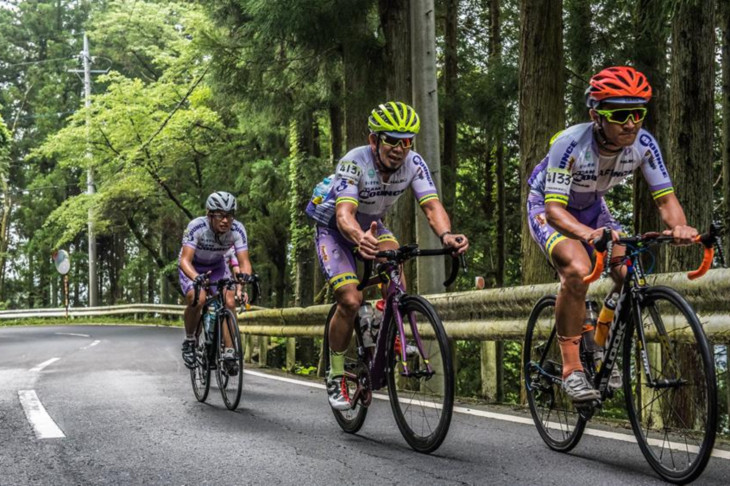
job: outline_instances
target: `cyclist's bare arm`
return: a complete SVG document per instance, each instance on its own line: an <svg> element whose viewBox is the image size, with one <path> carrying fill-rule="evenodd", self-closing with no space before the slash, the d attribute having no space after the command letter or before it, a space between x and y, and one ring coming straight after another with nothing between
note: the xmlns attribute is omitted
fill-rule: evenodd
<svg viewBox="0 0 730 486"><path fill-rule="evenodd" d="M179 259L179 267L187 277L194 281L198 274L198 273L193 266L192 263L195 252L195 249L187 246L183 246L182 249L181 255Z"/></svg>
<svg viewBox="0 0 730 486"><path fill-rule="evenodd" d="M595 239L601 237L604 228L593 229L588 226L581 223L567 210L564 204L557 202L547 202L545 205L545 214L548 223L562 234L571 238L585 242L591 242ZM612 231L612 237L614 241L618 239L619 235L616 231Z"/></svg>
<svg viewBox="0 0 730 486"><path fill-rule="evenodd" d="M692 244L699 232L694 228L687 225L686 216L675 194L671 193L656 199L656 203L662 219L669 229L662 232L666 235L675 237L675 244Z"/></svg>
<svg viewBox="0 0 730 486"><path fill-rule="evenodd" d="M450 219L441 202L437 199L433 199L424 202L421 206L432 230L439 236L451 231L451 224ZM445 246L456 249L459 254L463 253L468 249L469 243L467 237L462 234L445 234L442 240Z"/></svg>
<svg viewBox="0 0 730 486"><path fill-rule="evenodd" d="M377 223L372 223L370 229L363 231L356 219L357 205L350 202L339 202L336 208L336 219L338 228L340 232L345 238L358 245L360 254L366 259L373 259L378 249L378 242L374 227Z"/></svg>
<svg viewBox="0 0 730 486"><path fill-rule="evenodd" d="M239 263L239 267L240 272L247 274L252 274L252 268L249 257L249 252L246 250L236 252L236 256Z"/></svg>

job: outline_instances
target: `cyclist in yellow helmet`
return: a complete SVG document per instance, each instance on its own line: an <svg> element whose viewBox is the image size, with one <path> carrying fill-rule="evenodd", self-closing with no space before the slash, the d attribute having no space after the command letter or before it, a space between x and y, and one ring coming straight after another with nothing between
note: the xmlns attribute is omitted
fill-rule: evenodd
<svg viewBox="0 0 730 486"><path fill-rule="evenodd" d="M432 229L440 238L443 245L454 249L455 253L464 253L468 247L468 239L462 234L452 234L450 220L440 201L428 167L422 157L411 148L420 128L420 120L415 110L405 103L389 101L373 109L368 120L369 130L368 144L351 150L339 162L326 194L309 204L306 213L317 223L315 241L322 269L334 291L338 307L330 326L330 360L331 366L327 389L331 406L341 411L351 407L347 394L341 392L344 358L352 334L355 317L362 302L362 293L358 291L354 252L364 259L373 260L378 251L398 248L398 242L381 220L387 211L407 188L411 187Z"/></svg>

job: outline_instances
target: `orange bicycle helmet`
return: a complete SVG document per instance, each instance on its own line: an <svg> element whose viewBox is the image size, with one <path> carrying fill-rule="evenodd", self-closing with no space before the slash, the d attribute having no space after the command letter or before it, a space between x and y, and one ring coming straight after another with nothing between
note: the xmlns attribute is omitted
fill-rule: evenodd
<svg viewBox="0 0 730 486"><path fill-rule="evenodd" d="M652 89L645 75L631 67L625 66L616 66L607 68L594 75L590 80L586 93L586 103L589 108L596 108L600 103L609 101L613 103L624 104L647 104L652 97Z"/></svg>

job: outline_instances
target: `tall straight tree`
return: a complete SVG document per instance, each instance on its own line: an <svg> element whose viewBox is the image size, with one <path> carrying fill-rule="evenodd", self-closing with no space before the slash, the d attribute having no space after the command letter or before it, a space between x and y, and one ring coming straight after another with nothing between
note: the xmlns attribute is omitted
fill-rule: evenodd
<svg viewBox="0 0 730 486"><path fill-rule="evenodd" d="M569 60L570 69L572 76L569 85L569 96L568 119L570 125L587 121L587 110L585 102L585 96L586 82L591 75L592 67L592 17L591 6L593 2L589 0L566 0L567 21L566 36L566 44Z"/></svg>
<svg viewBox="0 0 730 486"><path fill-rule="evenodd" d="M723 148L722 150L723 178L723 198L725 218L724 228L725 234L725 248L730 249L730 3L726 2L721 2L719 10L720 16L720 20L719 24L722 32L722 129ZM728 392L730 397L730 386Z"/></svg>
<svg viewBox="0 0 730 486"><path fill-rule="evenodd" d="M519 142L521 157L520 170L522 211L524 211L528 192L527 177L547 152L550 138L564 127L564 92L562 26L562 0L522 0L520 14L521 22L519 76ZM552 274L543 254L530 236L526 214L522 219L522 239L523 271L522 276L524 284L551 281Z"/></svg>
<svg viewBox="0 0 730 486"><path fill-rule="evenodd" d="M506 100L501 100L501 105L498 111L498 123L493 126L496 131L495 138L495 149L490 151L490 159L494 153L495 162L497 214L496 229L496 240L497 254L495 274L495 282L498 287L503 286L505 273L506 247L506 219L505 215L506 207L506 187L504 162L504 126L501 121L507 118ZM489 58L492 69L502 68L502 39L500 17L500 0L489 0L490 17ZM487 194L486 198L491 198L491 194ZM499 342L500 349L504 343ZM500 385L497 390L503 391Z"/></svg>
<svg viewBox="0 0 730 486"><path fill-rule="evenodd" d="M666 147L667 133L668 96L667 83L667 59L665 55L669 32L668 15L669 4L667 0L640 0L635 4L634 23L634 54L635 68L646 75L653 89L653 95L648 107L649 111L643 125L651 133ZM634 230L638 233L662 229L661 219L654 203L648 186L643 177L637 174L634 178ZM665 150L665 158L671 155Z"/></svg>
<svg viewBox="0 0 730 486"><path fill-rule="evenodd" d="M459 0L446 0L445 8L444 68L443 72L444 92L447 99L443 101L444 113L443 131L444 135L442 172L443 176L443 202L447 212L452 213L454 208L454 200L456 193L457 163L457 125L458 103L458 56L457 52L458 40L458 30Z"/></svg>
<svg viewBox="0 0 730 486"><path fill-rule="evenodd" d="M386 78L386 98L412 104L411 61L410 19L409 0L380 0L378 4L381 22L385 39L385 69L389 74ZM411 190L407 189L403 196L399 198L387 218L387 224L401 244L407 244L415 241L415 204ZM405 267L406 282L415 282L415 270L413 265L409 263Z"/></svg>
<svg viewBox="0 0 730 486"><path fill-rule="evenodd" d="M713 146L714 106L714 50L715 0L687 0L675 3L675 14L672 20L672 61L670 107L670 172L677 196L683 206L689 224L702 231L706 230L712 218L712 179L713 151L708 149ZM668 248L665 270L670 271L680 271L699 264L700 253L679 248Z"/></svg>

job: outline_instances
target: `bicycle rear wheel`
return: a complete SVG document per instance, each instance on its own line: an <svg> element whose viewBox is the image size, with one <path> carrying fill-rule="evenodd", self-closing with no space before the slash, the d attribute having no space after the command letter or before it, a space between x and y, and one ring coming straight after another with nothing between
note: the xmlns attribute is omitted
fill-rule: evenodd
<svg viewBox="0 0 730 486"><path fill-rule="evenodd" d="M646 289L640 302L641 320L630 329L632 338L624 341L624 389L629 417L640 448L653 469L665 480L680 483L691 482L702 473L710 457L715 439L717 423L717 394L715 377L714 358L697 315L685 299L672 289L664 287L654 287ZM642 327L647 343L646 350L638 336L637 324ZM644 372L644 364L649 367L651 378Z"/></svg>
<svg viewBox="0 0 730 486"><path fill-rule="evenodd" d="M351 409L343 411L332 409L334 415L337 422L344 432L353 433L358 432L364 423L367 413L367 406L363 405L362 401L357 400ZM358 386L358 379L361 377L368 377L367 370L367 366L356 357L358 356L353 357L348 353L345 358L345 380L349 397L352 401ZM330 310L325 325L322 352L324 356L325 384L328 378L330 367L329 342L329 335L330 323L338 305L334 304ZM360 385L366 387L366 393L371 396L370 384L368 379L367 382Z"/></svg>
<svg viewBox="0 0 730 486"><path fill-rule="evenodd" d="M243 376L243 351L241 342L240 331L237 322L236 316L228 309L223 309L220 314L220 324L216 354L217 363L216 370L216 376L218 384L224 403L229 410L235 410L239 404L242 392ZM225 350L224 329L228 330L234 352L232 358L223 358L223 351Z"/></svg>
<svg viewBox="0 0 730 486"><path fill-rule="evenodd" d="M397 425L409 445L418 452L429 453L437 449L444 440L448 432L453 411L454 389L454 374L449 341L440 319L430 303L420 296L407 296L401 300L400 311L404 319L404 326L409 343L395 343L399 332L394 317L390 324L388 340L388 360L390 364L387 374L390 401ZM415 324L421 339L423 354L419 351L408 357L404 367L398 346L416 345L409 323Z"/></svg>
<svg viewBox="0 0 730 486"><path fill-rule="evenodd" d="M555 318L555 310L556 296L543 296L533 308L528 321L525 339L523 346L523 369L528 403L535 424L541 437L551 449L561 452L567 452L573 449L581 439L587 421L576 411L571 400L562 389L562 357L558 342Z"/></svg>
<svg viewBox="0 0 730 486"><path fill-rule="evenodd" d="M194 394L197 400L204 403L209 393L211 371L209 365L204 333L201 323L199 327L200 331L196 339L195 352L195 366L190 371L192 386Z"/></svg>

